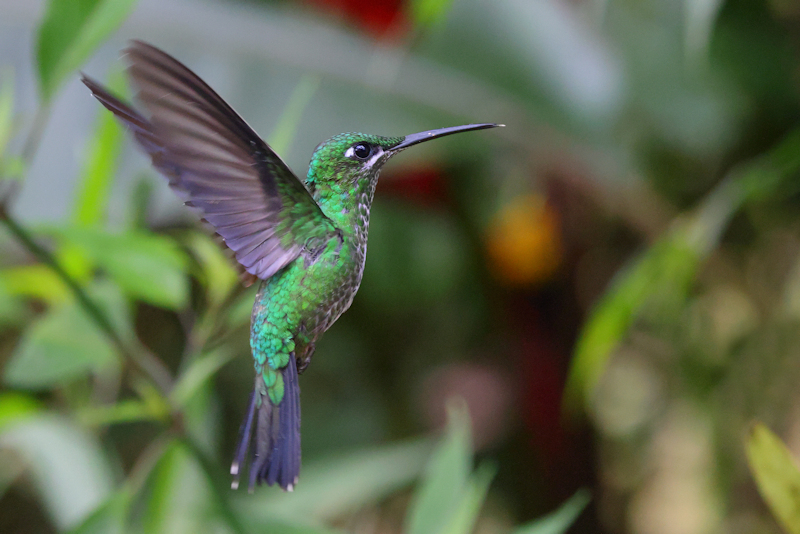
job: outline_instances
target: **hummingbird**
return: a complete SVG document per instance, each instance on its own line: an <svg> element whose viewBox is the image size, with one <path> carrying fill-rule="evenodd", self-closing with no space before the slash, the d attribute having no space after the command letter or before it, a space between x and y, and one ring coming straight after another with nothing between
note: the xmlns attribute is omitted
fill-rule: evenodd
<svg viewBox="0 0 800 534"><path fill-rule="evenodd" d="M167 178L171 187L209 223L250 277L260 281L251 317L250 341L256 377L231 467L232 489L236 489L246 465L249 461L248 488L252 492L256 483L276 484L291 492L297 483L301 464L299 375L308 367L320 336L349 308L360 285L365 263L371 206L381 167L392 157L410 146L451 134L500 126L489 122L431 130L406 136L388 137L358 133L342 133L318 145L312 155L305 181L301 181L257 133L214 91L190 69L166 53L142 41L133 41L125 51L129 64L127 71L147 116L117 98L97 82L82 74L82 81L108 110L129 128L138 143L150 157L154 168Z"/></svg>

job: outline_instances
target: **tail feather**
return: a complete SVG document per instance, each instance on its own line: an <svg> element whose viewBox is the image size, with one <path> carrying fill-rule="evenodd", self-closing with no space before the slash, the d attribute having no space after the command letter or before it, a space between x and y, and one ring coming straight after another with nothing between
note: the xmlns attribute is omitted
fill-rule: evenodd
<svg viewBox="0 0 800 534"><path fill-rule="evenodd" d="M252 456L248 476L248 487L251 493L257 483L277 484L286 491L292 491L297 482L301 463L299 387L295 357L290 357L289 363L283 371L284 387L284 395L280 404L276 406L271 403L268 395L260 393L263 389L263 384L258 384L262 377L257 377L255 390L240 432L240 437L231 471L234 476L233 487L238 487L239 475L248 450L252 450ZM255 429L255 445L251 448L254 418L256 420Z"/></svg>
<svg viewBox="0 0 800 534"><path fill-rule="evenodd" d="M240 429L239 438L234 459L231 466L231 475L233 476L232 489L238 489L240 474L245 462L247 453L251 439L253 422L256 405L256 391L254 390L251 394L245 418Z"/></svg>
<svg viewBox="0 0 800 534"><path fill-rule="evenodd" d="M259 472L258 478L259 482L265 482L269 485L278 484L288 491L292 491L294 486L297 482L300 466L301 449L300 444L300 414L298 378L295 359L293 356L283 372L284 384L284 396L280 406L280 413L277 431L277 437L272 445L272 454L269 463L264 465Z"/></svg>

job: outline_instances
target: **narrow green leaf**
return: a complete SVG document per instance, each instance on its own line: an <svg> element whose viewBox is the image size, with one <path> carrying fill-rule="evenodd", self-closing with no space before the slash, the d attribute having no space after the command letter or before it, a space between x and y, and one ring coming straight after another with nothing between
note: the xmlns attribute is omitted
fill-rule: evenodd
<svg viewBox="0 0 800 534"><path fill-rule="evenodd" d="M303 113L320 84L320 79L316 76L306 75L300 81L293 91L276 125L268 138L268 142L275 152L286 156L294 138Z"/></svg>
<svg viewBox="0 0 800 534"><path fill-rule="evenodd" d="M78 412L77 417L83 425L95 427L106 426L117 423L124 423L138 421L156 421L161 418L153 415L147 404L137 400L123 400L111 405L92 407L83 409Z"/></svg>
<svg viewBox="0 0 800 534"><path fill-rule="evenodd" d="M0 432L4 431L8 426L16 423L37 414L41 409L40 404L32 397L18 393L11 393L7 392L0 394Z"/></svg>
<svg viewBox="0 0 800 534"><path fill-rule="evenodd" d="M746 450L749 466L761 495L777 519L786 530L793 534L800 534L800 474L797 463L781 440L763 424L757 423L752 428L746 443Z"/></svg>
<svg viewBox="0 0 800 534"><path fill-rule="evenodd" d="M0 274L0 326L11 325L18 325L29 320L29 312L28 308L21 298L13 294L5 287L1 271Z"/></svg>
<svg viewBox="0 0 800 534"><path fill-rule="evenodd" d="M250 518L260 529L274 523L275 519L299 522L320 522L333 519L349 511L356 510L369 503L377 502L399 489L408 485L419 476L431 451L431 442L427 439L418 439L411 441L396 443L304 464L298 485L293 493L273 492L251 495L241 492L237 493L235 503L240 515Z"/></svg>
<svg viewBox="0 0 800 534"><path fill-rule="evenodd" d="M111 187L117 171L118 161L124 139L122 127L113 115L102 110L98 116L96 125L87 146L87 157L81 173L72 214L72 222L79 226L95 226L105 221L107 213ZM110 78L108 86L114 94L124 93L125 79L121 72L115 72Z"/></svg>
<svg viewBox="0 0 800 534"><path fill-rule="evenodd" d="M194 528L194 532L200 532L205 518L200 518L196 512L207 508L208 491L205 487L205 480L196 465L192 462L189 454L181 444L176 441L169 445L154 468L150 482L150 495L148 499L144 517L144 531L153 533L164 532L187 532ZM194 509L186 509L188 504Z"/></svg>
<svg viewBox="0 0 800 534"><path fill-rule="evenodd" d="M131 501L131 497L127 489L123 488L122 490L116 492L93 512L78 526L70 530L68 534L123 534L127 531L126 523Z"/></svg>
<svg viewBox="0 0 800 534"><path fill-rule="evenodd" d="M578 491L555 511L546 516L521 526L512 532L514 534L562 534L566 532L589 503L591 499L591 495L588 490L582 489Z"/></svg>
<svg viewBox="0 0 800 534"><path fill-rule="evenodd" d="M113 278L126 293L132 297L154 305L170 309L182 309L188 300L189 283L185 274L189 265L185 254L171 238L142 231L130 231L118 234L111 234L99 229L71 226L65 228L51 229L47 231L61 239L63 244L67 244L77 247L100 268Z"/></svg>
<svg viewBox="0 0 800 534"><path fill-rule="evenodd" d="M487 495L489 487L497 471L496 466L484 462L470 477L459 502L444 528L440 530L440 534L468 534L472 533Z"/></svg>
<svg viewBox="0 0 800 534"><path fill-rule="evenodd" d="M659 294L671 299L685 297L700 260L696 251L688 244L686 231L681 229L672 232L644 253L628 268L617 276L609 289L594 308L577 341L565 393L565 401L570 411L578 411L585 399L591 398L591 394L605 369L612 352L624 337L645 304Z"/></svg>
<svg viewBox="0 0 800 534"><path fill-rule="evenodd" d="M429 534L439 532L445 527L447 521L455 511L466 487L472 470L472 451L470 421L465 403L460 398L451 402L448 407L448 425L445 437L433 453L423 478L413 497L406 519L406 531L410 534Z"/></svg>
<svg viewBox="0 0 800 534"><path fill-rule="evenodd" d="M431 26L440 22L444 19L451 7L452 0L412 0L410 5L412 18L415 23L419 26Z"/></svg>
<svg viewBox="0 0 800 534"><path fill-rule="evenodd" d="M100 369L114 362L117 355L105 336L98 330L94 323L76 303L68 303L53 308L31 326L24 334L5 369L5 382L10 386L37 389L41 389L68 381L91 371Z"/></svg>
<svg viewBox="0 0 800 534"><path fill-rule="evenodd" d="M13 71L9 68L5 68L2 72L2 82L0 82L0 161L3 161L8 142L10 141L13 129L13 113L14 91L14 80Z"/></svg>
<svg viewBox="0 0 800 534"><path fill-rule="evenodd" d="M682 216L673 223L672 230L636 259L634 263L617 276L606 293L595 306L578 339L565 392L565 407L567 412L578 412L586 400L590 399L614 349L621 341L646 305L654 301L675 301L685 298L699 266L717 245L721 236L735 212L746 203L768 198L800 170L800 130L794 130L766 153L736 167L703 201L691 214Z"/></svg>
<svg viewBox="0 0 800 534"><path fill-rule="evenodd" d="M49 0L46 11L38 32L37 49L40 89L45 102L50 101L63 81L86 61L94 51L127 17L135 5L135 0Z"/></svg>
<svg viewBox="0 0 800 534"><path fill-rule="evenodd" d="M65 419L52 416L37 416L5 428L0 434L0 447L13 450L24 460L40 499L56 527L61 531L78 525L110 495L113 483L110 466L99 444L95 438Z"/></svg>
<svg viewBox="0 0 800 534"><path fill-rule="evenodd" d="M201 269L198 277L205 287L210 306L219 306L227 297L238 281L238 274L232 265L232 260L226 256L221 246L205 233L193 231L183 240L191 252L197 259Z"/></svg>
<svg viewBox="0 0 800 534"><path fill-rule="evenodd" d="M233 354L229 351L220 349L200 356L192 361L184 372L178 378L170 395L172 403L176 406L185 406L206 382L223 366L233 358Z"/></svg>
<svg viewBox="0 0 800 534"><path fill-rule="evenodd" d="M65 302L70 297L70 290L52 269L42 264L31 264L11 267L0 270L0 285L6 293L12 296L19 296L37 299L51 305Z"/></svg>

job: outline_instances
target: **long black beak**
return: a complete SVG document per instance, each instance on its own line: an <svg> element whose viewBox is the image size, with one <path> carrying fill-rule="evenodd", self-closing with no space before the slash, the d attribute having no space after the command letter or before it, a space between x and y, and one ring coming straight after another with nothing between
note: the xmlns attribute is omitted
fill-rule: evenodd
<svg viewBox="0 0 800 534"><path fill-rule="evenodd" d="M501 124L485 123L473 124L444 128L436 129L408 135L397 145L389 149L392 151L398 151L419 143L433 139L457 133L468 131L486 129L505 126Z"/></svg>

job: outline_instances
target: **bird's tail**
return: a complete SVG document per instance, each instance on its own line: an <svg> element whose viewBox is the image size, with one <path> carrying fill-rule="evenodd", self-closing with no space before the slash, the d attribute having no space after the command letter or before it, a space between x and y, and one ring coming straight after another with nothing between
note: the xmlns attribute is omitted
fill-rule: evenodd
<svg viewBox="0 0 800 534"><path fill-rule="evenodd" d="M258 374L245 418L241 427L239 440L231 470L233 476L232 489L238 488L240 474L246 460L255 424L255 442L250 460L248 489L252 492L256 483L277 484L286 491L292 491L297 482L300 468L301 449L300 444L300 411L298 378L295 358L292 354L287 365L283 370L284 393L283 398L278 405L274 405L265 391L262 377Z"/></svg>

